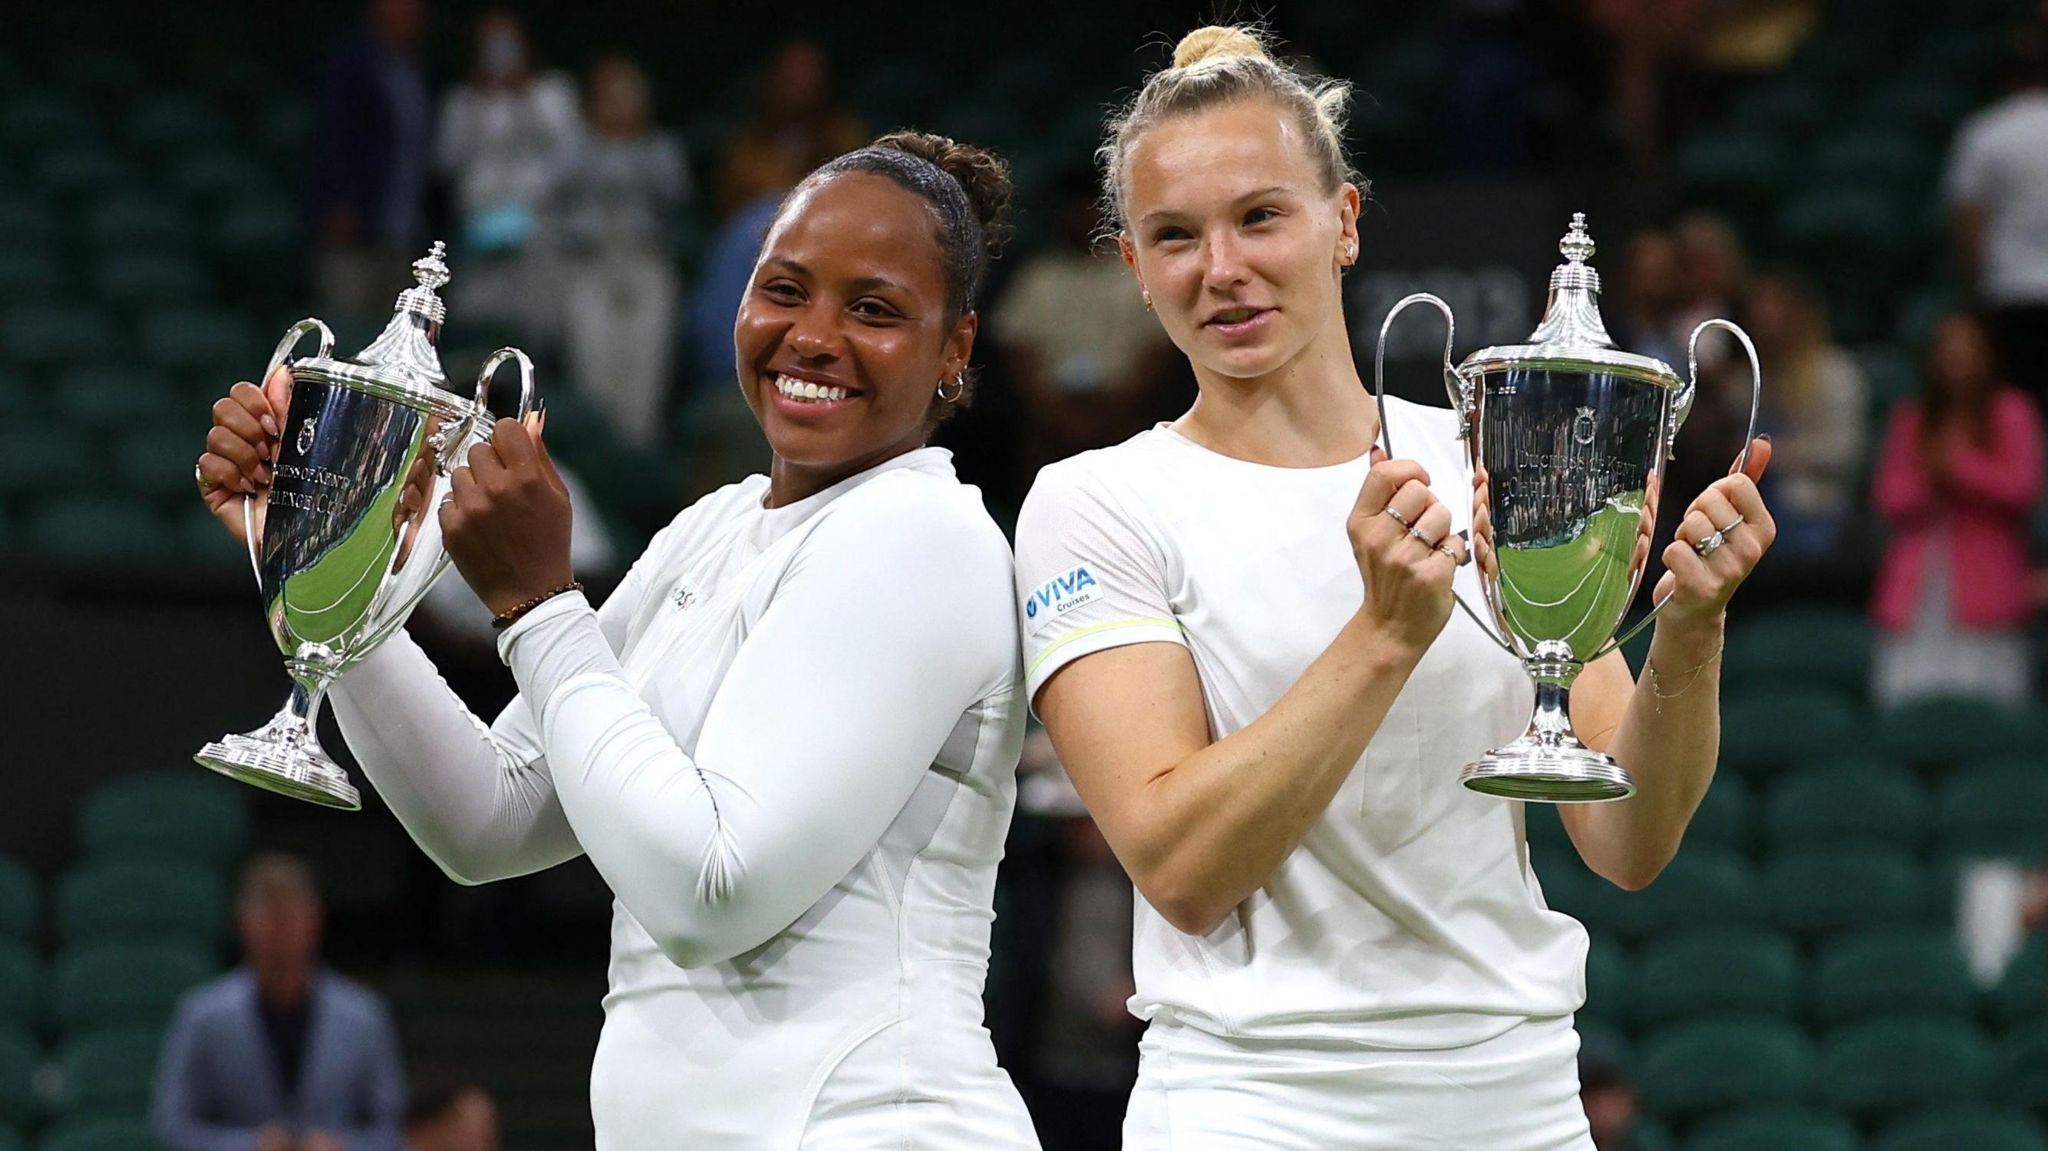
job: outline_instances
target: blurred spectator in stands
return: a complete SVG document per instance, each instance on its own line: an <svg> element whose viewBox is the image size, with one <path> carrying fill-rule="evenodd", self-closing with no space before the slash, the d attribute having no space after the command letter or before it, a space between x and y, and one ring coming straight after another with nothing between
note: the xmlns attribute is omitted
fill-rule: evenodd
<svg viewBox="0 0 2048 1151"><path fill-rule="evenodd" d="M1782 272L1758 277L1751 285L1744 325L1756 344L1767 386L1763 391L1760 428L1774 438L1773 467L1764 481L1778 532L1776 547L1795 554L1818 555L1831 549L1857 504L1857 487L1865 456L1867 381L1855 359L1831 341L1824 306L1814 285L1797 274Z"/></svg>
<svg viewBox="0 0 2048 1151"><path fill-rule="evenodd" d="M1579 1061L1581 1100L1586 1113L1595 1151L1650 1151L1650 1146L1639 1134L1639 1110L1634 1086L1618 1061L1605 1051L1596 1039L1588 1038Z"/></svg>
<svg viewBox="0 0 2048 1151"><path fill-rule="evenodd" d="M1621 282L1621 304L1614 333L1623 349L1639 354L1654 357L1683 371L1685 332L1679 329L1679 309L1686 301L1687 285L1677 241L1668 231L1646 230L1632 236L1626 249Z"/></svg>
<svg viewBox="0 0 2048 1151"><path fill-rule="evenodd" d="M1651 172L1662 166L1674 133L1673 118L1684 111L1685 99L1712 6L1705 0L1588 0L1583 9L1585 20L1607 40L1611 59L1610 106L1612 125L1633 168L1640 172Z"/></svg>
<svg viewBox="0 0 2048 1151"><path fill-rule="evenodd" d="M1920 398L1894 407L1872 485L1876 509L1891 529L1874 591L1872 610L1878 628L1872 697L1882 706L1930 695L1973 695L2017 706L2029 695L2028 612L2028 543L2030 514L2042 491L2042 419L2032 399L2001 381L1985 326L1973 316L1954 313L1938 323L1925 364L1925 390Z"/></svg>
<svg viewBox="0 0 2048 1151"><path fill-rule="evenodd" d="M313 276L321 310L333 319L369 322L387 313L395 294L411 281L408 265L424 250L426 193L431 161L432 105L418 56L425 18L423 0L371 0L363 28L337 46L322 69L318 86L309 162L308 219L314 242Z"/></svg>
<svg viewBox="0 0 2048 1151"><path fill-rule="evenodd" d="M266 853L248 863L241 880L235 914L245 962L231 973L187 993L179 1002L159 1063L151 1121L158 1139L170 1151L217 1151L227 1147L274 1151L401 1151L404 1081L398 1041L385 1005L375 993L323 967L319 958L323 910L311 869L296 857Z"/></svg>
<svg viewBox="0 0 2048 1151"><path fill-rule="evenodd" d="M1673 227L1685 289L1675 326L1681 343L1679 359L1673 365L1682 367L1683 341L1699 322L1715 317L1735 319L1747 288L1748 256L1740 233L1726 219L1710 213L1692 212L1680 216ZM1731 344L1702 341L1700 352L1702 368L1743 359ZM1746 362L1741 373L1742 403L1747 404L1749 381Z"/></svg>
<svg viewBox="0 0 2048 1151"><path fill-rule="evenodd" d="M1959 130L1949 162L1946 190L1962 276L1984 309L2005 377L2041 402L2048 402L2048 18L2019 35L2007 63L2007 96L1967 121Z"/></svg>
<svg viewBox="0 0 2048 1151"><path fill-rule="evenodd" d="M606 55L592 67L586 92L588 125L556 189L554 202L565 261L564 300L567 346L574 385L599 403L618 438L634 448L653 447L661 437L663 407L672 371L680 288L673 255L674 219L688 189L682 152L673 134L655 128L649 82L640 67L625 55Z"/></svg>
<svg viewBox="0 0 2048 1151"><path fill-rule="evenodd" d="M1131 958L1135 889L1076 793L1043 728L1034 728L1027 736L1019 767L1018 809L1023 817L1048 823L1054 833L1036 862L1049 871L1052 887L1041 938L1032 942L1032 969L1043 983L1029 997L1037 1004L1029 1041L1015 1069L1044 1146L1069 1151L1116 1151L1121 1145L1122 1120L1137 1071L1137 1042L1144 1026L1126 1006L1135 989Z"/></svg>
<svg viewBox="0 0 2048 1151"><path fill-rule="evenodd" d="M1132 274L1112 252L1096 244L1098 187L1091 169L1074 168L1057 179L1058 231L1054 244L1022 261L986 322L1008 376L1021 396L1026 444L1020 463L1028 477L1047 464L1081 451L1113 444L1174 413L1160 412L1161 390L1177 357L1157 320L1150 315Z"/></svg>
<svg viewBox="0 0 2048 1151"><path fill-rule="evenodd" d="M518 327L523 341L548 341L559 331L560 298L546 246L539 238L539 209L562 175L582 130L575 85L560 72L536 70L523 21L508 10L485 11L476 24L475 62L469 80L449 92L441 108L437 145L438 168L453 182L461 258L449 287L450 310L467 322L489 321Z"/></svg>
<svg viewBox="0 0 2048 1151"><path fill-rule="evenodd" d="M719 177L717 205L721 217L729 216L767 196L778 199L817 164L865 144L867 133L858 119L833 101L829 63L822 48L810 40L788 42L778 50L764 76L754 112L728 142Z"/></svg>
<svg viewBox="0 0 2048 1151"><path fill-rule="evenodd" d="M500 1151L498 1113L490 1094L478 1085L443 1072L429 1072L416 1076L410 1084L405 1115L405 1151Z"/></svg>

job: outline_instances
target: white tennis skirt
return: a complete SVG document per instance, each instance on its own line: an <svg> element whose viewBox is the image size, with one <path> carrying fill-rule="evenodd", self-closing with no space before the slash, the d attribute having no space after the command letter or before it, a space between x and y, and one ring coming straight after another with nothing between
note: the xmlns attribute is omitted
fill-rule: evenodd
<svg viewBox="0 0 2048 1151"><path fill-rule="evenodd" d="M1141 1066L1122 1132L1124 1151L1276 1151L1593 1151L1577 1077L1578 1038L1570 1017L1532 1019L1493 1039L1464 1048L1428 1051L1368 1049L1342 1043L1228 1039L1160 1019L1149 1025L1141 1044Z"/></svg>

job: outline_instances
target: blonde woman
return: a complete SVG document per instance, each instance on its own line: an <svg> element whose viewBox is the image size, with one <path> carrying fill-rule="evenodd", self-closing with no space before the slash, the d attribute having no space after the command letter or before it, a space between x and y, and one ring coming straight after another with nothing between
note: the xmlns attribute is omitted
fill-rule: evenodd
<svg viewBox="0 0 2048 1151"><path fill-rule="evenodd" d="M1124 1133L1127 1149L1484 1147L1488 1151L1581 1151L1592 1146L1577 1095L1573 1014L1584 998L1585 930L1546 906L1526 860L1519 807L1460 788L1459 767L1522 731L1532 700L1524 672L1452 609L1452 588L1479 597L1465 547L1475 488L1449 413L1389 399L1392 442L1414 456L1390 461L1373 449L1380 423L1352 359L1339 290L1343 269L1358 260L1360 191L1340 148L1344 86L1311 81L1273 60L1249 31L1208 27L1189 35L1108 128L1103 174L1135 285L1198 377L1198 399L1178 421L1044 469L1021 514L1017 542L1027 687L1073 780L1138 889L1133 1010L1149 1022ZM1665 559L1675 600L1658 623L1643 691L1617 656L1588 667L1572 695L1575 729L1625 764L1642 787L1631 801L1564 811L1570 835L1590 867L1627 889L1648 884L1671 858L1711 778L1718 742L1717 664L1726 602L1769 545L1774 530L1751 475L1729 475L1695 501ZM1739 517L1724 546L1703 557L1692 544Z"/></svg>

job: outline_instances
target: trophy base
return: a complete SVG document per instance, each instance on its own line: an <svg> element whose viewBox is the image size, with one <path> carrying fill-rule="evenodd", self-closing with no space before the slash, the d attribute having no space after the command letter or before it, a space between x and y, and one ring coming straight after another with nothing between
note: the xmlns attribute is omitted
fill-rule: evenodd
<svg viewBox="0 0 2048 1151"><path fill-rule="evenodd" d="M349 811L361 810L359 794L343 770L316 747L308 747L270 738L268 729L252 735L232 735L205 745L194 758L198 764L242 782L300 800Z"/></svg>
<svg viewBox="0 0 2048 1151"><path fill-rule="evenodd" d="M1629 798L1637 789L1626 771L1610 757L1573 742L1563 746L1546 745L1524 738L1488 754L1465 769L1459 781L1470 790L1502 798L1558 804L1605 802Z"/></svg>

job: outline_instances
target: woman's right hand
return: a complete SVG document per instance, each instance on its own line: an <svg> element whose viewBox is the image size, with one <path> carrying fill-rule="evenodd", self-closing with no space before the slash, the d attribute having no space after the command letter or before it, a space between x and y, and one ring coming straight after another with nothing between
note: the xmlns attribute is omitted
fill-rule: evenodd
<svg viewBox="0 0 2048 1151"><path fill-rule="evenodd" d="M1451 515L1429 488L1429 474L1414 460L1391 460L1376 446L1372 453L1373 463L1348 522L1348 532L1367 591L1360 611L1388 636L1420 653L1435 639L1447 622L1454 602L1451 582L1458 567L1469 559L1465 540L1450 534Z"/></svg>
<svg viewBox="0 0 2048 1151"><path fill-rule="evenodd" d="M236 383L227 396L212 405L213 425L207 436L206 450L197 463L202 497L210 512L223 523L234 538L246 545L243 501L267 488L271 479L270 468L291 383L289 369L280 365L261 389L247 381Z"/></svg>

